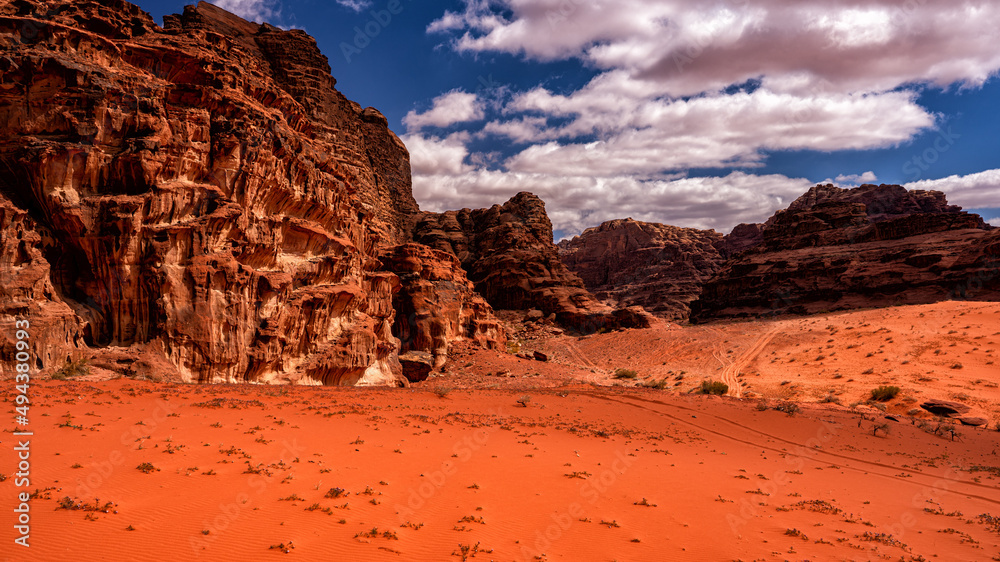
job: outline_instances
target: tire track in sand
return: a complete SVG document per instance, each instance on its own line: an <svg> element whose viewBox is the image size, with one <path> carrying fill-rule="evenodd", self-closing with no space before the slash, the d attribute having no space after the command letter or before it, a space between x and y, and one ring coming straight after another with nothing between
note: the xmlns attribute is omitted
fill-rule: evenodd
<svg viewBox="0 0 1000 562"><path fill-rule="evenodd" d="M917 481L929 487L940 481L941 476L906 466L898 466L824 449L812 448L806 443L765 432L755 427L700 409L691 408L674 403L628 395L613 396L591 391L571 391L575 394L599 400L626 405L653 413L724 439L766 450L782 455L802 455L810 461L863 474L877 476L898 482L911 484ZM966 490L952 489L948 491L1000 506L1000 498L996 494L996 486L971 480L948 478L949 485L988 490L994 493L988 496ZM706 422L710 418L732 426L738 431L710 428ZM702 418L689 419L686 415L679 415L681 411L698 413ZM803 453L781 447L781 443L808 452ZM907 477L897 476L901 471L912 475ZM675 414L668 410L679 410Z"/></svg>
<svg viewBox="0 0 1000 562"><path fill-rule="evenodd" d="M757 340L754 345L734 361L730 361L727 366L724 355L720 352L713 352L713 354L724 366L722 377L723 382L728 385L729 389L727 395L742 399L743 391L739 376L741 371L757 358L778 332L778 326L774 326Z"/></svg>

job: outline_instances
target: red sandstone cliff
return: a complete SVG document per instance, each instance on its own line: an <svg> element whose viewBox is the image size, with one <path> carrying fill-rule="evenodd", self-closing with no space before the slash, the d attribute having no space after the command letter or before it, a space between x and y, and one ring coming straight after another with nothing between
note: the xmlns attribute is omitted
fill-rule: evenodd
<svg viewBox="0 0 1000 562"><path fill-rule="evenodd" d="M14 319L30 318L37 369L48 369L95 349L153 350L170 360L184 379L199 381L287 381L312 384L403 384L395 336L393 298L401 286L398 276L381 268L379 249L407 242L417 208L411 193L408 153L377 110L363 108L337 92L327 61L306 33L250 23L204 2L166 19L162 29L137 7L122 1L17 0L0 5L0 327L9 339Z"/></svg>
<svg viewBox="0 0 1000 562"><path fill-rule="evenodd" d="M696 319L798 312L803 313L904 303L926 303L949 298L1000 299L1000 230L990 229L980 218L949 204L941 192L910 190L894 185L866 185L850 190L819 184L762 224L742 224L724 238L716 233L627 220L610 221L560 245L562 259L598 297L614 303L639 305L668 319L686 320L692 312Z"/></svg>
<svg viewBox="0 0 1000 562"><path fill-rule="evenodd" d="M384 250L381 258L386 269L399 276L402 288L394 297L393 304L396 311L395 323L393 331L401 340L401 352L421 351L433 354L434 367L441 368L447 360L450 344L455 341L472 340L487 348L497 348L507 339L503 327L493 316L492 308L474 289L458 259L450 253L432 249L421 244L409 243Z"/></svg>

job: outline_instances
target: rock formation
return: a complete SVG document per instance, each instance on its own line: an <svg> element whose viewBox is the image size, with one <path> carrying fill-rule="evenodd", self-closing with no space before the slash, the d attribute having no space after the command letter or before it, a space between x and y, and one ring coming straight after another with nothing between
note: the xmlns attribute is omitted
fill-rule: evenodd
<svg viewBox="0 0 1000 562"><path fill-rule="evenodd" d="M476 289L495 309L512 310L538 309L546 315L554 314L557 322L578 331L587 332L624 327L648 327L649 319L645 312L635 308L615 309L600 302L585 289L580 278L566 268L553 241L552 226L545 212L544 203L535 195L521 192L503 205L495 205L488 209L452 211L441 213L423 213L416 218L414 241L452 254L458 258Z"/></svg>
<svg viewBox="0 0 1000 562"><path fill-rule="evenodd" d="M831 184L822 184L811 188L804 194L790 204L786 212L805 211L824 203L832 202L864 204L868 219L873 223L918 214L963 214L960 206L948 205L945 194L937 191L910 190L898 185L883 185L865 184L856 188L839 188ZM985 224L979 216L964 214L977 224L977 228L983 228ZM768 223L776 219L772 218Z"/></svg>
<svg viewBox="0 0 1000 562"><path fill-rule="evenodd" d="M31 318L37 369L55 367L84 348L135 347L157 349L190 381L287 381L310 384L404 384L393 326L393 295L400 287L397 275L379 270L378 248L406 242L417 207L410 192L408 152L377 111L351 102L336 90L327 60L305 32L249 23L204 1L166 19L162 29L141 9L122 1L17 0L0 5L0 197L1 328L8 339L14 319Z"/></svg>
<svg viewBox="0 0 1000 562"><path fill-rule="evenodd" d="M700 295L702 287L724 264L725 241L722 235L714 231L683 228L625 219L606 222L558 245L562 261L583 280L586 287L600 299L617 306L641 306L649 312L670 320L686 320L690 314L689 304Z"/></svg>
<svg viewBox="0 0 1000 562"><path fill-rule="evenodd" d="M828 184L816 186L762 224L740 224L724 237L717 233L627 220L612 220L560 244L561 258L600 299L619 305L639 305L660 316L682 322L692 311L696 319L787 313L802 313L903 303L926 303L951 298L1000 299L1000 230L990 228L981 218L948 204L944 193L913 190L894 185L868 185L846 190Z"/></svg>
<svg viewBox="0 0 1000 562"><path fill-rule="evenodd" d="M457 258L450 253L432 249L424 245L411 243L386 249L381 256L384 268L398 275L402 287L393 300L396 316L393 331L401 340L401 352L428 352L434 355L434 368L441 368L447 360L449 344L454 341L470 340L492 349L500 347L507 339L500 323L493 317L492 308L474 289Z"/></svg>
<svg viewBox="0 0 1000 562"><path fill-rule="evenodd" d="M729 260L723 269L704 287L701 297L692 305L695 319L787 313L807 313L898 304L922 304L948 299L1000 300L1000 230L987 227L979 216L963 212L959 207L948 205L943 194L936 192L908 191L899 186L865 186L847 191L827 185L814 187L785 210L779 211L762 226L763 242Z"/></svg>

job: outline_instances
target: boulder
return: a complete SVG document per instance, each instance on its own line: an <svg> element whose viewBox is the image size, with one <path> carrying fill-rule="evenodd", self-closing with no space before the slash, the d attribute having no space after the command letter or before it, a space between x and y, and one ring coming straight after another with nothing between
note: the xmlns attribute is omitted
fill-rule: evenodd
<svg viewBox="0 0 1000 562"><path fill-rule="evenodd" d="M434 358L431 353L419 351L410 351L399 355L399 361L402 367L402 373L409 382L420 382L426 380L431 372L434 368Z"/></svg>
<svg viewBox="0 0 1000 562"><path fill-rule="evenodd" d="M988 425L988 419L980 416L965 415L957 418L959 422L963 424L963 425L979 427Z"/></svg>
<svg viewBox="0 0 1000 562"><path fill-rule="evenodd" d="M948 417L954 417L963 415L971 411L971 407L959 402L949 401L938 399L934 399L923 402L919 407L933 414Z"/></svg>

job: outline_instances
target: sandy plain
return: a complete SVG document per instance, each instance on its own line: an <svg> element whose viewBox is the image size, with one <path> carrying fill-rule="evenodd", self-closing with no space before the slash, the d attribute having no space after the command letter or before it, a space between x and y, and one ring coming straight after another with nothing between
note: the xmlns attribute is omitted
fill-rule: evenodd
<svg viewBox="0 0 1000 562"><path fill-rule="evenodd" d="M294 387L248 385L204 386L94 376L82 381L36 381L32 387L31 549L4 546L6 560L881 560L1000 560L1000 391L998 303L948 303L686 327L661 322L652 328L576 337L544 325L515 330L516 345L504 352L458 346L447 370L407 389ZM971 427L936 418L918 407L930 397L962 402L990 421L987 427ZM13 424L4 424L3 505L15 505ZM707 379L730 382L730 396L705 396L690 392ZM866 403L872 387L899 385L900 395L887 402ZM10 524L1 526L3 544L12 546L16 533ZM510 352L547 353L547 362L524 359ZM1 399L11 403L14 382L6 380ZM635 371L635 378L615 378L620 369Z"/></svg>

